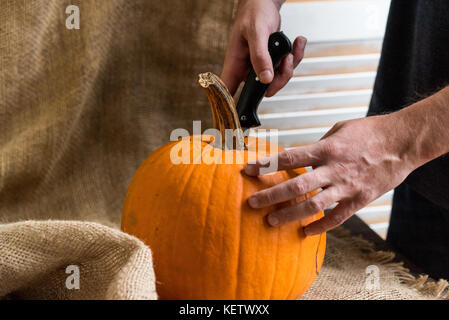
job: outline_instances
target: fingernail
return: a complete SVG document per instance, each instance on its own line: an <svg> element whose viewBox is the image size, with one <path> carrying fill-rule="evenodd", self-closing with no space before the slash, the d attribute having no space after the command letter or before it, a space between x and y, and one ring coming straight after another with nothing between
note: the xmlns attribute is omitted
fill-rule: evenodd
<svg viewBox="0 0 449 320"><path fill-rule="evenodd" d="M253 208L257 208L258 205L258 201L256 197L255 196L251 196L248 200L248 202L249 206Z"/></svg>
<svg viewBox="0 0 449 320"><path fill-rule="evenodd" d="M247 164L245 167L245 173L250 176L254 176L258 175L258 170L256 166L254 165Z"/></svg>
<svg viewBox="0 0 449 320"><path fill-rule="evenodd" d="M307 43L307 39L304 37L300 37L301 40L300 45L301 49L304 49Z"/></svg>
<svg viewBox="0 0 449 320"><path fill-rule="evenodd" d="M303 229L306 236L310 236L314 235L312 232L312 230L309 230L311 229L306 227Z"/></svg>
<svg viewBox="0 0 449 320"><path fill-rule="evenodd" d="M267 220L270 225L274 227L279 225L280 221L279 220L276 216L272 215L268 215Z"/></svg>
<svg viewBox="0 0 449 320"><path fill-rule="evenodd" d="M272 80L273 75L271 71L269 70L265 70L261 72L258 77L261 82L266 84L271 82Z"/></svg>

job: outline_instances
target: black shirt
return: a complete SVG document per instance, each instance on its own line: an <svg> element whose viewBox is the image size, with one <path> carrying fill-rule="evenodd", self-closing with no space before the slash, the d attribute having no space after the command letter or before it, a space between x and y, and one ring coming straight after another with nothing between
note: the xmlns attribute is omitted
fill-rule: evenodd
<svg viewBox="0 0 449 320"><path fill-rule="evenodd" d="M369 110L369 115L384 113L397 110L424 98L449 85L449 0L393 0L391 6L381 59L372 99ZM412 188L436 204L449 210L449 156L443 156L419 168L408 177L406 181Z"/></svg>
<svg viewBox="0 0 449 320"><path fill-rule="evenodd" d="M392 0L381 58L368 115L387 113L403 108L436 92L449 84L449 0ZM435 278L442 277L449 278L449 157L445 155L428 163L414 171L395 191L392 213L387 239L397 250L407 256L426 272Z"/></svg>

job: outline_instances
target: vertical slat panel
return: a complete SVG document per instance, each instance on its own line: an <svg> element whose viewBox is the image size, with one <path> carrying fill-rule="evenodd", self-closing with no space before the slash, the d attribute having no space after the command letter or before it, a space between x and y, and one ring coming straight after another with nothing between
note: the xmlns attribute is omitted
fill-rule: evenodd
<svg viewBox="0 0 449 320"><path fill-rule="evenodd" d="M290 148L311 143L320 139L336 122L365 116L372 92L372 88L376 74L390 0L343 0L311 1L287 1L281 10L282 22L282 30L291 38L302 35L308 38L305 57L300 65L294 72L295 77L274 97L264 99L259 108L262 129L278 129L279 143L286 148ZM392 193L390 192L357 213L380 234L384 237L388 223Z"/></svg>

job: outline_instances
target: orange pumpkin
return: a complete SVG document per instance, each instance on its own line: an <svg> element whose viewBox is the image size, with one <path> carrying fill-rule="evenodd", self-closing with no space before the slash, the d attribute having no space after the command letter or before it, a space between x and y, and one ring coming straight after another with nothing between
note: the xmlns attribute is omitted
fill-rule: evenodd
<svg viewBox="0 0 449 320"><path fill-rule="evenodd" d="M244 163L224 164L172 164L173 148L190 150L190 160L210 147L211 137L197 136L164 145L148 157L135 174L127 193L122 220L122 230L141 239L152 249L157 283L157 291L160 299L296 299L308 289L316 277L321 267L325 251L325 234L306 237L301 227L322 217L324 213L319 213L307 219L276 228L268 226L264 217L276 207L254 210L247 205L247 198L255 192L273 186L304 172L306 170L283 171L253 178L243 175ZM213 112L215 125L222 133L225 128L239 129L239 123L232 98L218 76L208 73L200 75L200 85L206 90ZM221 149L213 148L213 154L228 157L244 156L244 162L258 158L254 147L260 139L252 138L246 141L247 150ZM278 152L278 146L267 144L271 152ZM195 139L206 140L195 145ZM302 202L309 195L295 200ZM201 148L199 153L194 152L194 148Z"/></svg>

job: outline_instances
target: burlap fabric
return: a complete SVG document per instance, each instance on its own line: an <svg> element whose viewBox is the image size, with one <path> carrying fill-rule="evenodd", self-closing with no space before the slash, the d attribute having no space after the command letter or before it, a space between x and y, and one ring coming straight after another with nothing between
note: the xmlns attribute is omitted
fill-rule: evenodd
<svg viewBox="0 0 449 320"><path fill-rule="evenodd" d="M28 299L156 299L155 280L152 263L151 250L140 241L124 233L96 223L50 221L44 222L31 221L0 225L0 297ZM77 268L76 272L73 267Z"/></svg>
<svg viewBox="0 0 449 320"><path fill-rule="evenodd" d="M136 239L118 231L122 204L127 186L139 164L158 146L166 142L173 128L191 128L193 120L209 120L210 112L204 94L196 85L197 74L206 71L220 72L228 32L237 1L205 0L170 0L165 2L145 0L0 0L0 222L0 297L14 298L91 299L156 299L150 249ZM304 298L397 298L424 297L418 293L414 296L401 284L393 271L385 268L385 291L358 295L364 275L363 265L370 262L354 251L352 240L330 236L325 266L317 282ZM66 29L66 8L69 4L79 6L81 13L81 29ZM68 265L78 265L80 273L80 289L70 290L66 287Z"/></svg>
<svg viewBox="0 0 449 320"><path fill-rule="evenodd" d="M448 299L449 283L445 280L434 281L425 275L415 277L410 274L408 269L404 268L402 262L394 261L395 256L393 252L376 251L373 244L360 237L354 237L346 230L340 227L328 233L327 238L327 249L322 269L313 285L301 298L302 300L328 299L351 300L419 300Z"/></svg>

